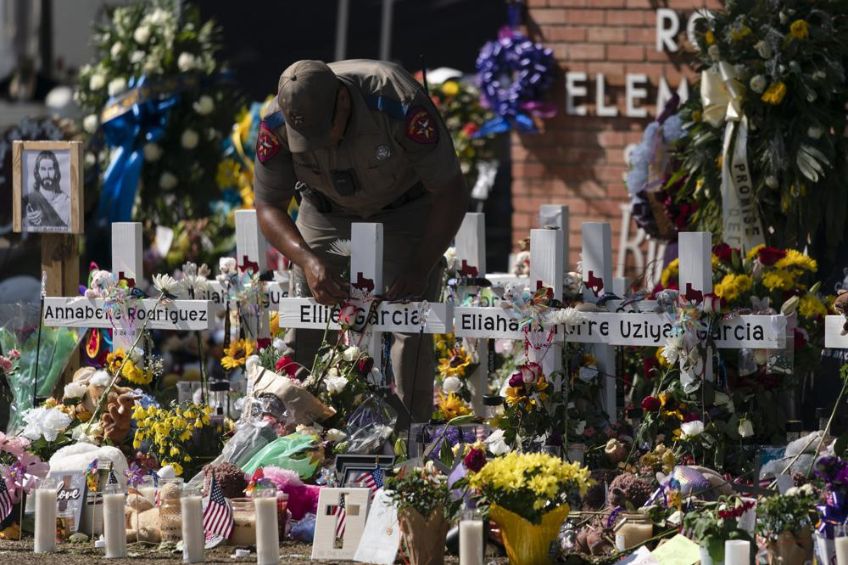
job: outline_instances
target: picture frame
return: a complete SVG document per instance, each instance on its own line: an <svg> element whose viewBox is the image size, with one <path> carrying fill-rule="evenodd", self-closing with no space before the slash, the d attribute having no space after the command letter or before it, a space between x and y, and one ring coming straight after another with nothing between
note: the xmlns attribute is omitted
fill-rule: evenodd
<svg viewBox="0 0 848 565"><path fill-rule="evenodd" d="M14 141L12 149L13 197L13 231L30 233L83 234L83 146L81 141Z"/></svg>
<svg viewBox="0 0 848 565"><path fill-rule="evenodd" d="M395 457L390 455L370 455L348 454L336 455L335 468L340 487L353 487L360 486L355 482L355 478L374 469L378 466L387 474L392 470L395 462Z"/></svg>

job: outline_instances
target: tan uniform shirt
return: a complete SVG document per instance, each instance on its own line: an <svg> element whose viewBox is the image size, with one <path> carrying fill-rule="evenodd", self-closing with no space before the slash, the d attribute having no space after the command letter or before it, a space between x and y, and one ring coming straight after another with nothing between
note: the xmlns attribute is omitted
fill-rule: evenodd
<svg viewBox="0 0 848 565"><path fill-rule="evenodd" d="M339 208L366 219L396 200L416 184L421 183L429 192L444 186L461 170L450 135L437 111L421 85L400 66L386 62L366 60L350 60L328 64L351 93L351 117L340 145L302 153L291 153L287 145L285 123L276 101L262 122L257 147L254 187L256 200L267 204L284 207L294 193L298 181L323 194ZM338 187L349 194L339 193Z"/></svg>

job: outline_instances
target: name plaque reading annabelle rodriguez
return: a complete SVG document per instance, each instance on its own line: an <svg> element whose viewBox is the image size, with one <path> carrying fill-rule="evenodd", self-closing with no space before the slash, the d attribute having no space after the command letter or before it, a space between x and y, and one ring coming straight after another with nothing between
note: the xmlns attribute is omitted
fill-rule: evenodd
<svg viewBox="0 0 848 565"><path fill-rule="evenodd" d="M67 327L122 328L145 324L148 329L179 330L205 330L211 328L210 302L206 300L187 300L165 301L157 303L156 299L131 300L124 305L108 307L103 299L46 297L44 307L44 324L53 327Z"/></svg>

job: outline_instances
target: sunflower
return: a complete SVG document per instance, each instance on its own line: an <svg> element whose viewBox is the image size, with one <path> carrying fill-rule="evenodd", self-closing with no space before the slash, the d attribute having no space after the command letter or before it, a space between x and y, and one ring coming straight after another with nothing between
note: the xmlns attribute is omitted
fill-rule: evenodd
<svg viewBox="0 0 848 565"><path fill-rule="evenodd" d="M123 362L126 355L124 349L120 348L113 352L108 353L106 359L109 372L114 375L120 368Z"/></svg>
<svg viewBox="0 0 848 565"><path fill-rule="evenodd" d="M224 369L230 370L245 366L247 358L255 351L255 344L249 340L243 339L233 341L225 351L226 355L221 360L221 364Z"/></svg>
<svg viewBox="0 0 848 565"><path fill-rule="evenodd" d="M438 409L442 416L448 421L460 416L463 416L471 413L471 409L460 397L453 393L446 395L439 393Z"/></svg>
<svg viewBox="0 0 848 565"><path fill-rule="evenodd" d="M462 378L466 377L466 371L471 363L471 356L461 347L450 350L449 355L439 360L439 370L443 377L456 376Z"/></svg>

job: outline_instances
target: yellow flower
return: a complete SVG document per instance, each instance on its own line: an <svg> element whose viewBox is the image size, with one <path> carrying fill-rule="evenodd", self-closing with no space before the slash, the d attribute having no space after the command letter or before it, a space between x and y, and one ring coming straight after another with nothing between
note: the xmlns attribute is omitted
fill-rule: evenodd
<svg viewBox="0 0 848 565"><path fill-rule="evenodd" d="M800 299L799 306L799 312L802 317L807 318L817 318L827 315L827 309L826 307L819 298L812 294L807 294Z"/></svg>
<svg viewBox="0 0 848 565"><path fill-rule="evenodd" d="M458 83L454 80L449 80L442 84L441 91L447 96L455 96L460 93L460 88Z"/></svg>
<svg viewBox="0 0 848 565"><path fill-rule="evenodd" d="M49 409L50 408L54 408L58 405L58 401L55 398L51 397L44 401L43 406L44 407Z"/></svg>
<svg viewBox="0 0 848 565"><path fill-rule="evenodd" d="M783 269L798 268L812 272L817 272L817 262L808 256L794 249L787 249L785 257L777 261L774 266L778 269Z"/></svg>
<svg viewBox="0 0 848 565"><path fill-rule="evenodd" d="M232 159L225 159L219 162L216 175L216 183L221 190L237 187L240 167L236 161Z"/></svg>
<svg viewBox="0 0 848 565"><path fill-rule="evenodd" d="M763 244L759 244L750 249L746 256L747 261L752 261L758 257L760 250L766 246Z"/></svg>
<svg viewBox="0 0 848 565"><path fill-rule="evenodd" d="M450 420L457 417L466 415L471 413L471 409L460 397L453 393L446 395L439 393L438 408L439 411L445 419Z"/></svg>
<svg viewBox="0 0 848 565"><path fill-rule="evenodd" d="M753 281L750 276L744 274L740 275L736 275L731 273L724 276L721 282L715 288L715 294L720 297L729 302L735 301L743 294L751 289L753 285Z"/></svg>
<svg viewBox="0 0 848 565"><path fill-rule="evenodd" d="M795 39L801 40L808 38L809 34L809 26L807 22L803 19L799 19L792 22L790 26L790 35Z"/></svg>
<svg viewBox="0 0 848 565"><path fill-rule="evenodd" d="M225 351L226 355L221 359L221 364L224 369L231 370L245 365L246 360L255 350L255 344L249 340L243 339L233 341Z"/></svg>
<svg viewBox="0 0 848 565"><path fill-rule="evenodd" d="M795 281L793 276L790 272L783 270L771 270L763 275L762 284L770 291L777 290L789 290L795 287Z"/></svg>
<svg viewBox="0 0 848 565"><path fill-rule="evenodd" d="M752 30L748 26L742 25L731 30L730 35L732 41L737 42L742 40L751 34Z"/></svg>
<svg viewBox="0 0 848 565"><path fill-rule="evenodd" d="M107 354L107 363L109 372L114 375L118 371L126 356L125 352L121 347L119 349L113 352Z"/></svg>
<svg viewBox="0 0 848 565"><path fill-rule="evenodd" d="M456 376L462 378L466 377L466 371L471 363L471 357L461 346L450 351L448 356L439 360L439 371L443 377Z"/></svg>
<svg viewBox="0 0 848 565"><path fill-rule="evenodd" d="M707 45L710 46L714 44L715 44L715 35L713 31L712 30L708 30L705 34L704 38Z"/></svg>
<svg viewBox="0 0 848 565"><path fill-rule="evenodd" d="M274 337L278 337L282 332L279 321L280 317L278 311L273 311L271 314L269 323L271 336Z"/></svg>
<svg viewBox="0 0 848 565"><path fill-rule="evenodd" d="M672 280L673 279L677 279L679 271L679 260L680 259L676 258L670 262L663 271L661 275L661 283L663 287L668 287Z"/></svg>
<svg viewBox="0 0 848 565"><path fill-rule="evenodd" d="M183 473L183 468L180 464L175 462L171 462L170 465L174 468L175 474L180 477Z"/></svg>
<svg viewBox="0 0 848 565"><path fill-rule="evenodd" d="M667 368L670 366L667 360L663 354L664 348L663 346L657 348L655 355L656 360L657 360L661 367Z"/></svg>
<svg viewBox="0 0 848 565"><path fill-rule="evenodd" d="M782 82L776 82L771 84L767 90L762 94L761 99L764 102L768 104L777 105L781 104L787 92L787 86Z"/></svg>
<svg viewBox="0 0 848 565"><path fill-rule="evenodd" d="M695 123L699 123L702 119L702 113L700 110L696 110L692 112L691 117L693 122ZM698 181L696 181L702 185L703 185L703 179L698 179Z"/></svg>
<svg viewBox="0 0 848 565"><path fill-rule="evenodd" d="M153 376L152 372L143 370L144 369L138 367L132 360L127 360L123 367L121 374L123 378L133 384L146 385L152 381Z"/></svg>

